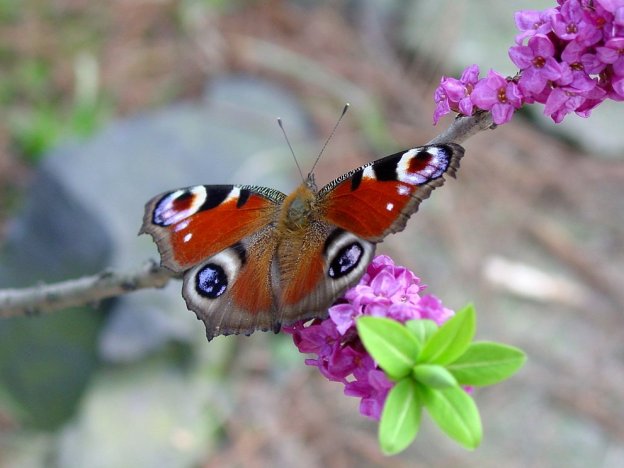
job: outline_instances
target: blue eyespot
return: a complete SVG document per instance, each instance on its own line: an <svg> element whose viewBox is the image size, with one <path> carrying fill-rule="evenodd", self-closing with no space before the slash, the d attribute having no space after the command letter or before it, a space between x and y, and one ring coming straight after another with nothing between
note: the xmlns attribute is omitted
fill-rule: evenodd
<svg viewBox="0 0 624 468"><path fill-rule="evenodd" d="M331 262L329 268L328 273L331 278L336 279L340 278L348 274L357 267L362 257L364 250L362 246L356 241L341 248Z"/></svg>
<svg viewBox="0 0 624 468"><path fill-rule="evenodd" d="M196 279L196 291L201 295L210 299L215 299L222 295L227 289L228 283L228 279L222 267L211 262L198 272Z"/></svg>

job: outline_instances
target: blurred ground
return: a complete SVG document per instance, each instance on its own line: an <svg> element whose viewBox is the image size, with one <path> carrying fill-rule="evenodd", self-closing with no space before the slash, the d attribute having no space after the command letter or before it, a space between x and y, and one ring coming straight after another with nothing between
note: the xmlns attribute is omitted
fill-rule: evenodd
<svg viewBox="0 0 624 468"><path fill-rule="evenodd" d="M521 115L510 124L470 139L459 177L434 194L404 232L385 241L381 250L414 269L447 305L456 309L471 299L478 305L480 337L518 345L529 352L530 363L508 383L476 393L484 422L484 446L468 454L440 436L434 426L426 424L417 443L403 455L387 460L376 449L375 425L359 416L356 401L342 396L341 389L304 368L288 343L266 334L232 339L224 358L210 357L212 342L194 351L199 376L217 381L204 393L222 404L217 414L204 414L195 432L183 428L170 435L171 444L183 454L202 446L201 466L624 466L624 316L624 199L624 157L621 150L608 155L569 133L563 140ZM33 169L49 148L69 138L86 137L111 119L198 97L206 81L233 71L264 77L301 96L320 135L328 134L347 95L353 108L317 170L317 179L325 182L361 163L429 140L438 130L431 126L432 94L441 74L457 72L447 60L457 46L470 50L461 40L460 18L416 17L411 9L434 2L350 2L322 5L305 2L251 2L120 0L96 3L85 0L0 1L0 64L5 72L0 80L0 102L7 117L0 122L0 220L4 223L19 208ZM36 466L41 460L67 467L76 449L69 436L35 431L0 404L0 466ZM172 393L188 382L174 371L180 360L157 356L134 368L172 375ZM445 46L447 53L410 46L410 29L429 32L429 41ZM511 13L484 1L473 1L486 20L496 12L512 27ZM512 35L495 43L476 45L506 51ZM182 456L161 466L181 466L198 463ZM116 452L110 441L101 441L98 453ZM87 398L77 420L85 420L91 399ZM106 391L122 393L126 379ZM592 127L592 134L609 133L614 129ZM94 389L106 381L104 373L93 384ZM493 64L481 59L482 70Z"/></svg>

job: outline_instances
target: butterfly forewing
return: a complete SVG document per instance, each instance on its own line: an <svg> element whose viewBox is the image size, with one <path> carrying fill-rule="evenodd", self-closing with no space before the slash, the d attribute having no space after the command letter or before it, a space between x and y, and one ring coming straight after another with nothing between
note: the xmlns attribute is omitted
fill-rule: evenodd
<svg viewBox="0 0 624 468"><path fill-rule="evenodd" d="M391 155L361 167L330 183L319 192L323 214L326 220L371 242L380 242L390 233L401 231L410 215L417 211L420 202L428 197L433 189L443 184L445 173L453 176L465 151L461 146L453 144L420 147Z"/></svg>
<svg viewBox="0 0 624 468"><path fill-rule="evenodd" d="M150 233L157 244L161 257L162 265L176 272L185 271L211 256L229 247L252 233L273 222L279 210L279 205L286 195L275 190L263 187L226 185L207 185L190 187L164 193L147 202L141 233Z"/></svg>

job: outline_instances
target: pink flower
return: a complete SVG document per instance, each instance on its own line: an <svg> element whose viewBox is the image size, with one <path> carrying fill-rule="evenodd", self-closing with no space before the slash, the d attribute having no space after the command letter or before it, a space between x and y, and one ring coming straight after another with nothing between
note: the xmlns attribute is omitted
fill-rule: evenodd
<svg viewBox="0 0 624 468"><path fill-rule="evenodd" d="M603 39L608 39L616 29L615 25L613 23L614 19L614 15L603 7L598 0L594 2L590 8L584 8L584 12L586 20L602 31Z"/></svg>
<svg viewBox="0 0 624 468"><path fill-rule="evenodd" d="M624 77L619 77L611 81L611 84L613 93L610 93L610 97L615 100L620 101L624 100Z"/></svg>
<svg viewBox="0 0 624 468"><path fill-rule="evenodd" d="M603 47L597 47L596 49L598 58L604 63L612 65L613 70L616 76L624 76L624 37L619 37L608 40Z"/></svg>
<svg viewBox="0 0 624 468"><path fill-rule="evenodd" d="M560 88L555 88L550 94L546 102L544 110L544 114L550 116L555 123L560 123L567 114L576 110L586 99L577 93L567 92Z"/></svg>
<svg viewBox="0 0 624 468"><path fill-rule="evenodd" d="M613 20L616 25L620 26L624 26L624 0L596 0L597 3L605 10L610 13L614 16Z"/></svg>
<svg viewBox="0 0 624 468"><path fill-rule="evenodd" d="M515 40L518 45L522 45L524 39L529 38L537 34L547 34L551 29L551 17L555 14L556 10L552 8L543 11L533 10L522 10L515 13L514 18L517 28L521 33L516 36Z"/></svg>
<svg viewBox="0 0 624 468"><path fill-rule="evenodd" d="M567 41L576 39L579 43L590 45L594 44L602 39L602 33L589 21L579 0L566 0L562 5L559 11L552 16L551 21L553 30L559 38Z"/></svg>
<svg viewBox="0 0 624 468"><path fill-rule="evenodd" d="M523 104L541 103L545 105L544 112L559 123L568 114L573 112L585 118L590 115L590 111L606 99L624 101L624 0L557 0L557 7L544 10L525 10L515 13L515 22L520 33L516 37L516 45L509 49L509 57L520 70L518 77L506 78L491 70L486 78L479 80L475 74L469 86L461 80L445 77L436 91L437 106L434 120L451 111L467 114L476 108L491 111L494 123L500 124L508 122L515 111Z"/></svg>
<svg viewBox="0 0 624 468"><path fill-rule="evenodd" d="M388 393L394 384L386 376L384 372L378 369L373 359L367 355L362 361L360 367L354 371L353 375L354 379L346 384L345 383L344 395L357 397L361 398L360 405L360 414L379 421L384 403Z"/></svg>
<svg viewBox="0 0 624 468"><path fill-rule="evenodd" d="M548 37L538 34L530 38L527 46L517 46L509 48L509 55L512 61L521 69L522 73L518 84L521 90L525 93L540 93L549 81L553 81L557 79L561 76L561 71L559 63L554 59L555 47Z"/></svg>
<svg viewBox="0 0 624 468"><path fill-rule="evenodd" d="M417 306L419 312L420 318L433 320L439 325L443 324L447 320L453 316L454 312L450 309L444 307L439 298L432 295L424 295L418 303Z"/></svg>
<svg viewBox="0 0 624 468"><path fill-rule="evenodd" d="M366 272L358 284L346 292L344 298L329 308L329 319L295 323L288 327L283 327L283 331L292 335L294 343L302 353L317 354L314 358L306 359L305 364L317 367L323 376L330 380L345 384L345 395L361 397L360 410L361 414L379 420L386 396L393 384L377 366L365 349L358 337L355 322L358 316L367 315L387 317L403 322L413 319L431 319L440 325L453 315L453 311L444 307L439 299L432 295L419 295L425 287L414 273L404 267L396 265L388 256L377 256L368 267Z"/></svg>
<svg viewBox="0 0 624 468"><path fill-rule="evenodd" d="M567 114L574 112L582 116L588 116L591 109L604 100L606 93L602 88L598 86L598 82L592 79L582 70L576 70L565 63L562 63L562 75L550 93L545 103L544 114L550 116L556 123L560 123Z"/></svg>
<svg viewBox="0 0 624 468"><path fill-rule="evenodd" d="M473 104L471 100L470 95L474 86L478 82L479 69L477 65L471 65L465 69L459 80L451 77L442 77L440 84L434 93L434 101L436 104L433 119L436 125L440 118L448 113L452 110L460 113L464 115L471 115L473 111Z"/></svg>
<svg viewBox="0 0 624 468"><path fill-rule="evenodd" d="M589 49L576 41L571 41L566 45L561 54L561 59L569 65L579 69L583 69L588 74L599 74L607 66L604 62L600 60L593 49Z"/></svg>
<svg viewBox="0 0 624 468"><path fill-rule="evenodd" d="M516 109L520 108L522 104L522 95L517 85L513 81L505 79L503 76L493 70L490 70L487 77L479 81L476 85L471 96L473 103L478 107L484 110L489 110L492 112L493 122L497 124L503 124L509 121Z"/></svg>

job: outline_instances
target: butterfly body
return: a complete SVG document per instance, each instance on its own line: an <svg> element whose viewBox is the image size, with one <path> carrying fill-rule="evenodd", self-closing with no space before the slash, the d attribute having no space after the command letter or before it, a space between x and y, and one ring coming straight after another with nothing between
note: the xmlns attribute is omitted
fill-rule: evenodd
<svg viewBox="0 0 624 468"><path fill-rule="evenodd" d="M152 235L159 249L163 266L184 274L183 295L188 307L205 323L208 340L220 334L251 333L255 330L278 330L281 325L305 319L325 316L328 307L362 276L373 257L376 244L389 234L403 229L407 220L434 188L442 184L446 173L453 175L463 154L463 148L453 144L416 148L389 156L351 171L317 191L312 174L290 196L266 187L238 185L211 185L190 187L160 194L147 203L141 231Z"/></svg>

